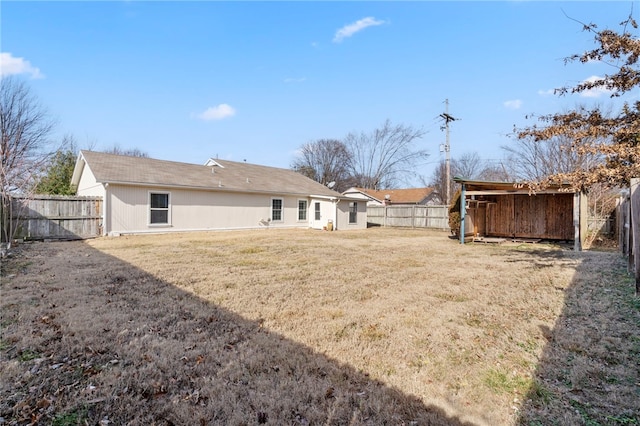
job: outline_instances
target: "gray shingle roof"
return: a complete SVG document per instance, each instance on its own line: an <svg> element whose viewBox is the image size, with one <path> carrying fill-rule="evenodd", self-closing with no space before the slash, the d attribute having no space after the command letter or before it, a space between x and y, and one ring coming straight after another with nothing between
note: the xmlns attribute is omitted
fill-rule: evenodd
<svg viewBox="0 0 640 426"><path fill-rule="evenodd" d="M208 166L138 157L110 154L83 150L79 153L84 159L98 182L117 184L181 187L222 191L272 193L277 194L318 195L343 198L340 194L292 170L224 160L214 160L221 166Z"/></svg>

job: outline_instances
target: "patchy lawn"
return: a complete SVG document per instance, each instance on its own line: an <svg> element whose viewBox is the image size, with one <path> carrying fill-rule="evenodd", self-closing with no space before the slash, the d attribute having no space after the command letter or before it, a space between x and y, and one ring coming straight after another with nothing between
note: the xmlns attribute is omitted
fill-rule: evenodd
<svg viewBox="0 0 640 426"><path fill-rule="evenodd" d="M378 229L351 232L285 231L267 230L100 238L89 242L25 243L2 267L1 301L0 424L154 424L313 425L322 424L457 425L640 424L640 301L634 297L624 261L617 253L597 252L574 253L559 247L540 245L460 245L439 231Z"/></svg>

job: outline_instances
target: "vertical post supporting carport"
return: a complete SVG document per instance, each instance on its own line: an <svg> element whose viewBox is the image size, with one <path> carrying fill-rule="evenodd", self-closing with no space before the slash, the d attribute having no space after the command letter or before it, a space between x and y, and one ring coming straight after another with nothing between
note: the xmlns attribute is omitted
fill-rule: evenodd
<svg viewBox="0 0 640 426"><path fill-rule="evenodd" d="M588 225L587 221L588 213L587 197L584 191L574 192L573 205L573 213L574 235L574 251L582 251L587 232L588 232Z"/></svg>
<svg viewBox="0 0 640 426"><path fill-rule="evenodd" d="M460 244L464 244L465 236L465 224L466 202L466 185L463 181L461 188L460 203L460 229L459 233L460 239Z"/></svg>

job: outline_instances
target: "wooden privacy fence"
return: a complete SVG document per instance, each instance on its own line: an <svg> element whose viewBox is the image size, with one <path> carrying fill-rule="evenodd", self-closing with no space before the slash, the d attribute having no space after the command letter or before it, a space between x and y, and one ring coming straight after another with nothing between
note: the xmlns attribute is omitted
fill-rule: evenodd
<svg viewBox="0 0 640 426"><path fill-rule="evenodd" d="M367 220L369 224L381 226L398 227L427 228L432 228L445 230L449 230L448 217L448 207L441 205L392 205L390 206L367 206Z"/></svg>
<svg viewBox="0 0 640 426"><path fill-rule="evenodd" d="M11 225L15 230L14 239L82 239L100 236L102 232L102 214L103 202L101 197L37 195L30 197L14 197L11 201Z"/></svg>
<svg viewBox="0 0 640 426"><path fill-rule="evenodd" d="M631 182L629 194L621 197L617 210L617 221L619 225L619 245L624 255L628 257L628 272L635 274L636 295L640 294L640 178L633 178Z"/></svg>

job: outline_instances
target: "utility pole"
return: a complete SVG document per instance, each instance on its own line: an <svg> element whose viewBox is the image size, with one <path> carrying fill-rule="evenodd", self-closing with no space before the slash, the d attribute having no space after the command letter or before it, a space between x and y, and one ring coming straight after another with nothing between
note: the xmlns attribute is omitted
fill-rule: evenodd
<svg viewBox="0 0 640 426"><path fill-rule="evenodd" d="M448 112L449 102L447 98L445 101L445 112L439 116L444 119L445 123L444 129L446 133L446 141L444 146L444 150L446 154L446 160L445 164L446 168L446 203L447 207L450 203L451 199L450 189L451 187L450 180L451 182L450 169L450 144L449 127L449 123L458 120L452 116ZM442 152L442 145L441 150Z"/></svg>

